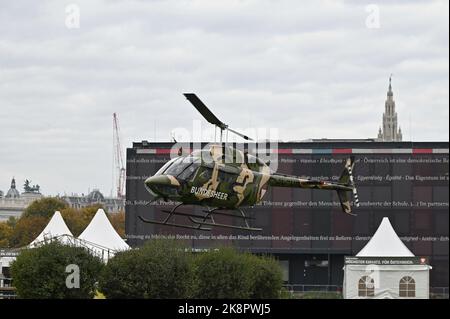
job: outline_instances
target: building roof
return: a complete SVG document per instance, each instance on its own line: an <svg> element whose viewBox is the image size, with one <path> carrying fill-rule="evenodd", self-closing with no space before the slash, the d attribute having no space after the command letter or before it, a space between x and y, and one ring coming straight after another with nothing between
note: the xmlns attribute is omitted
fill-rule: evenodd
<svg viewBox="0 0 450 319"><path fill-rule="evenodd" d="M34 241L30 243L29 247L34 247L48 240L52 240L56 237L60 238L64 244L67 239L66 235L67 236L73 237L72 233L67 226L60 212L56 211L51 219L47 225Z"/></svg>
<svg viewBox="0 0 450 319"><path fill-rule="evenodd" d="M99 202L104 201L104 197L102 193L97 189L92 190L87 196L87 199L92 202Z"/></svg>
<svg viewBox="0 0 450 319"><path fill-rule="evenodd" d="M88 226L78 238L86 241L115 251L126 250L130 248L126 243L119 235L115 230L108 219L103 209L99 209L94 217Z"/></svg>
<svg viewBox="0 0 450 319"><path fill-rule="evenodd" d="M5 197L10 198L18 198L20 197L20 193L14 188L10 188L7 193Z"/></svg>
<svg viewBox="0 0 450 319"><path fill-rule="evenodd" d="M380 225L375 233L371 239L366 245L356 256L359 257L414 257L414 255L405 245L398 236L392 226L388 218L384 217Z"/></svg>
<svg viewBox="0 0 450 319"><path fill-rule="evenodd" d="M18 198L20 197L20 193L19 192L16 188L16 185L14 177L11 182L11 186L7 193L5 197L10 198Z"/></svg>

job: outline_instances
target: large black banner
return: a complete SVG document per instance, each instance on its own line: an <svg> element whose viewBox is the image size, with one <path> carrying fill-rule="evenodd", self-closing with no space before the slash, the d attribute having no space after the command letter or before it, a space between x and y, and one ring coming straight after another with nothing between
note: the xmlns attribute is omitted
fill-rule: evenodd
<svg viewBox="0 0 450 319"><path fill-rule="evenodd" d="M160 202L148 204L150 197L143 182L169 160L172 144L164 143L136 143L127 152L126 236L130 245L138 246L153 238L173 238L181 240L193 248L200 250L218 246L231 245L250 251L282 254L303 253L355 255L367 242L376 230L383 217L388 217L398 235L415 255L432 257L435 276L444 278L444 282L448 282L449 220L449 166L448 143L380 143L376 142L348 143L281 143L271 151L277 155L277 172L303 177L338 180L344 166L344 160L349 156L354 155L356 160L354 171L361 206L355 210L356 216L347 215L341 211L337 195L331 191L279 188L270 188L261 202L254 207L245 209L246 214L254 218L253 226L263 228L261 232L250 232L217 228L209 232L146 224L140 221L138 216L162 220L166 215L160 210L172 207L173 203ZM186 212L200 212L203 208L190 206L182 209ZM217 217L218 222L233 222L228 216ZM176 222L184 223L183 217L177 217Z"/></svg>

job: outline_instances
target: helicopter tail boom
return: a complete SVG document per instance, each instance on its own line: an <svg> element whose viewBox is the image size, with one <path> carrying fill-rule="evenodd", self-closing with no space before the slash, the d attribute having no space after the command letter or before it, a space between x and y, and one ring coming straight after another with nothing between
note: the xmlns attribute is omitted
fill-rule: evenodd
<svg viewBox="0 0 450 319"><path fill-rule="evenodd" d="M288 187L303 188L316 189L333 190L337 191L341 206L345 213L352 214L351 197L348 193L352 191L354 199L354 206L358 207L359 205L358 196L353 177L354 157L350 157L346 161L345 167L337 183L327 181L310 179L303 179L295 176L279 174L272 174L269 181L269 185L275 187Z"/></svg>

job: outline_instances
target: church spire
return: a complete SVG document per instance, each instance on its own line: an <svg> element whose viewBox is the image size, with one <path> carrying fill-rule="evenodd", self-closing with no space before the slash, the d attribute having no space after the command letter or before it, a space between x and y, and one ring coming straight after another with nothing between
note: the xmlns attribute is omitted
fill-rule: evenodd
<svg viewBox="0 0 450 319"><path fill-rule="evenodd" d="M389 96L393 96L392 87L391 81L392 79L392 73L389 78L389 84L388 91L387 95Z"/></svg>
<svg viewBox="0 0 450 319"><path fill-rule="evenodd" d="M395 110L395 102L393 98L392 83L392 73L389 77L389 83L387 95L387 98L385 102L385 111L383 117L382 129L379 130L378 136L378 140L383 141L402 141L402 134L401 129L397 129L398 123L397 114Z"/></svg>

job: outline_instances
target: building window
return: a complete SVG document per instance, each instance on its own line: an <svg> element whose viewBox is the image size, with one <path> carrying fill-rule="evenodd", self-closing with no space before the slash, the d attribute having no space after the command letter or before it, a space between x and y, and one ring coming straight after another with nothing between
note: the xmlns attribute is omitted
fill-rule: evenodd
<svg viewBox="0 0 450 319"><path fill-rule="evenodd" d="M408 276L404 276L406 277L401 278L399 285L399 296L402 297L407 297L405 298L415 297L415 281L412 277Z"/></svg>
<svg viewBox="0 0 450 319"><path fill-rule="evenodd" d="M374 280L372 277L368 276L364 276L360 278L358 285L358 296L361 297L374 297Z"/></svg>

